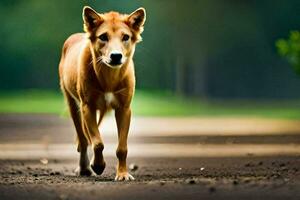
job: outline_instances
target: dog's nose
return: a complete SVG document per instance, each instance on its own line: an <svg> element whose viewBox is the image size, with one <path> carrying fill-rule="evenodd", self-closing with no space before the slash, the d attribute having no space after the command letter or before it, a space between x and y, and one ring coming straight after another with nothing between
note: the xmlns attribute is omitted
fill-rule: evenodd
<svg viewBox="0 0 300 200"><path fill-rule="evenodd" d="M120 53L112 53L110 56L111 60L111 64L116 65L121 64L122 54Z"/></svg>

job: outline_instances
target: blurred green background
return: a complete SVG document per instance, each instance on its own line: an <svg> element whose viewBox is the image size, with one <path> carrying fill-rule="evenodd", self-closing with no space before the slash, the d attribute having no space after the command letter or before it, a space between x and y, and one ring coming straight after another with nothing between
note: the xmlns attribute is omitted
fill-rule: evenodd
<svg viewBox="0 0 300 200"><path fill-rule="evenodd" d="M71 33L82 32L82 19L81 15L83 6L88 5L94 7L99 13L114 10L124 13L130 13L142 5L147 11L147 19L143 35L144 41L138 45L135 56L137 83L137 94L133 102L134 112L138 115L186 116L190 115L209 116L254 116L288 118L300 118L300 79L293 71L286 60L278 55L275 45L276 40L287 37L290 31L300 29L300 0L184 0L85 0L81 1L61 0L44 1L38 0L0 0L0 16L2 20L0 31L1 44L0 42L0 112L35 113L63 113L65 108L59 89L57 69L63 42Z"/></svg>

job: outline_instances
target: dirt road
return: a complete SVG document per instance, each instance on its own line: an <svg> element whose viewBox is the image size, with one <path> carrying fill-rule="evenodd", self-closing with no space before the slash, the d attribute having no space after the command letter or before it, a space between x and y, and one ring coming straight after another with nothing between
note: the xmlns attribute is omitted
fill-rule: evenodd
<svg viewBox="0 0 300 200"><path fill-rule="evenodd" d="M114 153L117 141L114 122L110 119L104 121L104 126L102 130L105 143L105 149L104 156L108 164L102 176L82 177L77 177L74 173L77 163L76 147L73 143L74 139L74 131L70 120L50 115L0 115L0 199L300 199L300 126L298 121L290 121L251 119L237 119L157 118L134 118L129 143L129 154L128 163L136 165L137 169L131 171L136 180L132 182L113 182L116 160Z"/></svg>

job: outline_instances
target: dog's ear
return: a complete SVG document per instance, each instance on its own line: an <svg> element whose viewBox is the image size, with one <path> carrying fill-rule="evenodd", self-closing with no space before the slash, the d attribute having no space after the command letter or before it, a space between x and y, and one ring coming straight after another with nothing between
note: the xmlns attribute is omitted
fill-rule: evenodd
<svg viewBox="0 0 300 200"><path fill-rule="evenodd" d="M146 12L144 8L139 8L136 10L128 16L128 22L130 27L134 30L141 33L143 31L143 27L146 19Z"/></svg>
<svg viewBox="0 0 300 200"><path fill-rule="evenodd" d="M82 15L84 23L84 28L85 32L91 32L96 28L100 26L103 21L103 20L99 14L94 10L90 7L86 6L83 9L83 13Z"/></svg>

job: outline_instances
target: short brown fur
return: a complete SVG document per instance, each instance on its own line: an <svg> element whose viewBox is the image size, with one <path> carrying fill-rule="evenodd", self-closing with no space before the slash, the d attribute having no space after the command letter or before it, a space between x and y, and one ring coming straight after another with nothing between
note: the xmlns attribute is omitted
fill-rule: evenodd
<svg viewBox="0 0 300 200"><path fill-rule="evenodd" d="M135 81L133 57L135 46L141 39L140 34L142 33L145 20L145 11L142 7L129 15L125 15L114 12L100 14L89 7L84 7L83 12L84 27L85 33L79 33L71 35L66 41L63 47L61 59L59 66L60 84L69 108L76 130L78 138L78 150L80 153L80 159L78 171L79 175L92 175L92 170L97 174L101 174L105 167L105 163L102 153L104 146L98 127L107 111L114 108L118 131L118 145L116 153L119 161L117 167L116 180L129 180L134 179L128 172L126 164L127 150L127 139L131 116L131 101L133 97L135 88ZM116 52L123 57L118 65L113 65L112 55ZM87 154L87 147L91 143L94 153L93 159L90 163ZM101 112L97 123L97 111Z"/></svg>

